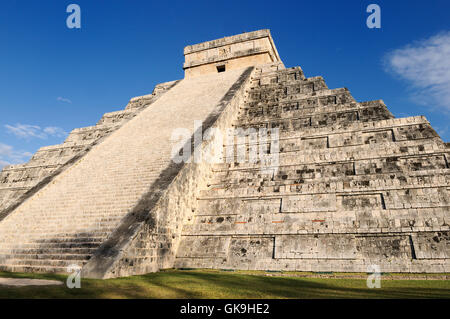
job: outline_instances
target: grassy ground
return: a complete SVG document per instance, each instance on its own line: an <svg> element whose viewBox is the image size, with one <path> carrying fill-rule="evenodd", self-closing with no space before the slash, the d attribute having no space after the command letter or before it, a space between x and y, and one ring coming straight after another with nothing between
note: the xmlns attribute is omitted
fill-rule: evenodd
<svg viewBox="0 0 450 319"><path fill-rule="evenodd" d="M232 272L208 270L192 270L188 271L170 270L161 272L124 278L104 280L81 279L81 289L70 289L65 286L25 287L10 287L0 286L0 298L208 298L228 298L232 299L249 298L355 298L450 298L450 280L382 280L380 289L368 289L364 279L344 279L265 276L265 272ZM0 272L0 277L48 279L66 281L65 275L4 273Z"/></svg>

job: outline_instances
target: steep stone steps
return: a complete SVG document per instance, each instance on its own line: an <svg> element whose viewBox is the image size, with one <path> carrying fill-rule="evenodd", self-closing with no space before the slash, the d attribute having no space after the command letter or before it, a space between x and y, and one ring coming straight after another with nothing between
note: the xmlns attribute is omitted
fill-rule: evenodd
<svg viewBox="0 0 450 319"><path fill-rule="evenodd" d="M33 156L28 163L23 164L6 166L0 173L0 220L4 217L9 208L19 204L32 195L28 193L33 191L33 189L40 188L62 171L70 167L71 163L89 151L92 146L98 143L104 138L119 128L126 122L136 116L140 111L153 103L168 90L178 83L178 81L156 84L152 94L131 99L125 110L105 114L96 125L82 128L74 129L67 137L63 144L43 147L38 150Z"/></svg>
<svg viewBox="0 0 450 319"><path fill-rule="evenodd" d="M20 259L14 258L16 259L8 259L8 263L14 266L32 267L53 268L66 268L65 272L68 272L67 268L71 265L76 265L81 267L88 261L85 259L80 260L70 259L61 260L51 259Z"/></svg>
<svg viewBox="0 0 450 319"><path fill-rule="evenodd" d="M101 223L94 220L89 221L83 220L83 223L76 224L72 224L69 220L60 219L60 224L53 223L45 228L40 228L31 226L26 228L27 233L23 235L18 233L18 227L20 227L20 223L16 222L9 224L16 229L9 229L2 232L2 236L18 235L21 236L30 236L39 235L39 238L43 230L46 230L42 233L49 234L54 234L56 235L65 232L68 234L86 231L86 230L93 231L105 232L109 232L116 227L117 223ZM32 222L36 223L37 221L34 219L30 221L25 219L26 222ZM44 223L48 222L44 219L39 221L40 223Z"/></svg>
<svg viewBox="0 0 450 319"><path fill-rule="evenodd" d="M27 255L25 254L34 255L47 255L45 254L57 256L73 254L76 255L83 255L90 256L95 251L97 247L85 248L71 247L73 248L56 248L46 247L44 248L22 248L12 249L4 248L0 249L0 255L6 255L6 253L15 254L22 255L20 254Z"/></svg>
<svg viewBox="0 0 450 319"><path fill-rule="evenodd" d="M63 239L59 239L56 237L50 237L45 240L35 240L35 238L22 238L23 242L19 244L6 243L2 246L0 250L2 253L6 253L9 251L35 250L39 250L44 251L45 249L49 249L49 251L56 251L60 249L62 251L66 251L66 249L89 249L98 247L105 239L107 237L98 237L81 240L83 239L78 240L75 238L71 240ZM18 238L11 238L16 240Z"/></svg>
<svg viewBox="0 0 450 319"><path fill-rule="evenodd" d="M233 96L233 86L248 77L251 70L237 70L226 73L182 81L153 104L151 108L146 108L109 135L35 194L15 209L0 222L0 264L6 269L61 271L72 263L83 265L87 263L102 244L111 237L123 222L141 216L132 211L153 187L152 196L162 193L165 187L161 182L161 176L170 181L169 169L174 179L180 168L172 166L170 140L173 130L181 127L192 128L195 120L208 121L221 112L226 100ZM91 136L91 130L82 130L77 138L83 139ZM140 256L141 262L149 262L148 258ZM27 249L38 253L23 253ZM185 109L192 109L187 115ZM103 119L110 122L115 119ZM80 250L86 253L80 254Z"/></svg>
<svg viewBox="0 0 450 319"><path fill-rule="evenodd" d="M0 271L17 272L30 272L51 273L58 273L63 274L67 273L67 266L60 267L44 266L37 266L23 265L5 264L1 264L0 262Z"/></svg>
<svg viewBox="0 0 450 319"><path fill-rule="evenodd" d="M92 254L76 254L72 252L68 253L60 254L62 253L54 254L49 254L45 252L35 254L27 252L28 253L20 253L4 254L0 254L0 260L4 258L9 260L13 260L12 264L15 260L19 260L24 261L31 260L35 260L44 262L48 260L62 261L82 261L89 260ZM18 264L20 263L15 263Z"/></svg>

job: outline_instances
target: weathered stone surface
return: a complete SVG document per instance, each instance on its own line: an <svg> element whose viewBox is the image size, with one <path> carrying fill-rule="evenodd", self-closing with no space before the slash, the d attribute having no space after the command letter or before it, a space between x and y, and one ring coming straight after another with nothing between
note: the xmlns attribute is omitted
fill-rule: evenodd
<svg viewBox="0 0 450 319"><path fill-rule="evenodd" d="M382 272L450 272L450 187L449 144L443 142L423 116L394 118L382 100L357 102L346 88L329 89L321 76L306 78L300 67L285 68L279 57L269 32L263 30L186 47L185 80L157 85L152 95L132 99L125 110L106 114L95 127L74 130L62 146L42 148L29 163L7 168L0 174L0 219L0 268L15 271L65 271L68 264L77 263L84 266L82 272L85 277L108 278L156 271L163 268L182 267L312 271L366 272L369 265L379 265ZM248 150L261 147L265 154L278 155L277 165L262 168L262 161L237 162L237 156L225 154L221 163L194 162L177 164L170 160L170 135L174 128L192 128L195 120L203 121L203 130L216 127L222 134L229 128L252 129L279 129L278 148L272 148L268 141L246 140L223 141L227 148ZM200 144L203 150L209 149L212 142L207 139ZM218 74L217 64L232 66Z"/></svg>
<svg viewBox="0 0 450 319"><path fill-rule="evenodd" d="M192 250L207 249L208 238L220 237L223 242L230 237L234 245L230 244L227 258L191 257L184 252L177 255L176 267L190 267L316 271L346 271L365 272L370 264L378 264L383 271L412 272L449 272L449 222L449 180L448 149L424 117L394 118L382 101L356 102L347 89L328 89L322 77L306 78L300 68L264 71L260 68L258 75L253 78L248 98L240 111L240 117L234 126L249 128L280 128L280 166L275 174L260 174L260 166L249 163L233 163L215 166L215 177L201 194L197 211L183 229L183 234ZM254 244L251 257L246 253L249 249L248 238L256 238L267 243L256 254ZM193 240L197 237L201 238L203 245ZM271 247L269 255L267 245Z"/></svg>
<svg viewBox="0 0 450 319"><path fill-rule="evenodd" d="M213 73L217 73L219 69L222 71L238 69L251 66L281 61L269 30L257 30L259 31L250 32L189 46L184 48L185 62L184 64L185 76L187 78Z"/></svg>

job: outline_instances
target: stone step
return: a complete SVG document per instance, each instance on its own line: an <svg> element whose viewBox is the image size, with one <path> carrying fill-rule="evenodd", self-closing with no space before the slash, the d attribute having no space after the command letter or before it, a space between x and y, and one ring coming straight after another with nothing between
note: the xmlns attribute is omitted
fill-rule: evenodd
<svg viewBox="0 0 450 319"><path fill-rule="evenodd" d="M105 223L87 222L83 224L58 224L48 225L40 227L32 227L30 226L25 228L29 232L38 232L45 229L47 233L57 234L60 233L76 233L94 229L101 232L109 232L116 228L115 227L114 223ZM16 233L17 229L12 227L4 230L1 234L4 234L9 232ZM35 221L34 219L28 219L24 218L23 221L31 223ZM20 226L20 223L10 223L16 227Z"/></svg>
<svg viewBox="0 0 450 319"><path fill-rule="evenodd" d="M289 79L281 70L271 75L267 74L254 75L251 86L252 86L250 91L256 90L254 91L269 89L275 89L280 86L284 87L289 86L297 87L298 86L303 87L304 85L313 84L311 83L319 84L322 86L326 86L323 76L318 76L306 78L295 78ZM263 82L263 84L260 83Z"/></svg>
<svg viewBox="0 0 450 319"><path fill-rule="evenodd" d="M438 231L450 231L449 227L442 227L437 223L428 227L401 226L390 225L384 220L372 220L366 219L361 221L344 219L340 222L336 220L329 220L318 218L311 218L308 220L297 221L293 220L284 220L283 218L259 219L258 222L246 222L245 220L232 218L228 216L220 216L216 218L210 218L213 222L184 225L182 235L187 236L236 236L259 237L270 235L296 235L300 234L304 235L327 234L343 235L348 234L358 234L362 233L376 235L382 235L388 232L395 233L399 235L409 236L412 233L419 233L425 231L429 232ZM213 223L219 219L230 220L229 222ZM412 221L405 219L402 223L407 223ZM353 224L344 224L349 221Z"/></svg>
<svg viewBox="0 0 450 319"><path fill-rule="evenodd" d="M251 208L261 213L271 212L276 213L293 213L302 212L304 213L329 212L341 211L344 215L347 210L357 212L362 207L371 207L371 211L381 210L386 212L390 210L396 210L400 215L400 210L410 210L422 214L430 209L434 209L441 214L447 210L450 204L446 199L449 190L444 187L436 187L432 188L416 188L392 190L367 191L351 192L335 192L309 193L305 192L299 193L283 193L248 195L241 194L234 196L227 194L225 196L207 197L202 197L198 198L196 215L207 215L216 212L223 214L245 214ZM418 205L421 203L426 203L429 205ZM409 199L408 203L405 199Z"/></svg>
<svg viewBox="0 0 450 319"><path fill-rule="evenodd" d="M80 234L74 234L72 237L71 234L66 234L66 236L61 236L58 234L57 238L47 235L47 237L40 237L40 238L36 240L36 242L41 243L52 243L69 242L78 243L76 242L85 243L85 242L92 243L100 243L104 241L104 240L110 233L105 232L102 232L98 233L94 233L93 236L85 237L85 234L81 234L81 236L77 236Z"/></svg>
<svg viewBox="0 0 450 319"><path fill-rule="evenodd" d="M69 240L82 240L80 241L87 240L98 240L100 241L105 237L109 235L109 232L105 232L95 231L94 232L90 232L70 233L62 233L58 234L58 239L62 239L66 238ZM45 236L44 236L40 238L45 238Z"/></svg>
<svg viewBox="0 0 450 319"><path fill-rule="evenodd" d="M302 101L304 107L322 106L324 107L330 105L339 104L343 104L351 102L356 102L350 93L348 89L344 88L328 89L322 89L315 91L311 86L302 92L294 93L296 92L288 92L291 94L286 94L286 87L275 90L260 88L251 89L248 93L247 104L253 104L263 102L269 103L278 101L281 102L296 100L294 101Z"/></svg>
<svg viewBox="0 0 450 319"><path fill-rule="evenodd" d="M423 169L445 169L450 167L447 159L450 155L445 151L441 150L439 151L423 151L419 153L410 154L394 155L385 152L376 157L372 156L360 157L351 157L337 161L331 161L327 159L313 157L307 162L296 164L291 164L277 165L278 169L285 170L307 170L319 168L329 168L334 166L339 167L346 167L349 165L354 165L354 171L363 170L365 174L376 173L380 171L375 168L385 168L393 169L397 167L402 170L401 166L410 165L409 171L414 172ZM258 171L261 171L261 166L257 166L244 168L239 167L236 162L228 163L214 163L211 170L218 176L229 176L242 172L242 174L253 174L258 177ZM367 170L363 167L370 164L371 168ZM434 166L438 168L430 168ZM409 145L414 147L416 145Z"/></svg>
<svg viewBox="0 0 450 319"><path fill-rule="evenodd" d="M47 234L46 235L37 239L30 237L29 238L25 237L21 238L29 242L23 242L24 245L35 244L40 244L65 243L86 243L99 244L103 242L107 236L85 238L87 237L61 237L51 236ZM3 247L7 247L7 243L1 246ZM15 243L12 244L15 245Z"/></svg>
<svg viewBox="0 0 450 319"><path fill-rule="evenodd" d="M48 228L44 227L34 228L23 228L24 233L18 233L16 228L9 228L5 230L1 233L1 237L4 241L7 238L14 239L23 238L27 238L36 240L41 238L44 239L58 238L59 234L64 231L69 232L73 231L77 232L81 232L90 229L95 229L95 225L90 223L89 227L79 227L75 228L68 226L66 228L62 227ZM110 233L117 228L117 224L112 227L106 228L99 228L98 231L103 232L108 231Z"/></svg>
<svg viewBox="0 0 450 319"><path fill-rule="evenodd" d="M324 163L341 162L349 159L356 160L375 160L380 157L382 158L386 157L421 156L425 156L431 153L434 154L438 153L444 154L440 144L436 140L424 139L418 140L392 142L387 142L383 144L366 145L350 147L342 147L330 150L326 148L311 150L311 149L286 152L280 152L261 157L258 154L256 159L268 161L268 164L264 164L264 169L269 169L272 165L269 163L275 163L275 167L291 165L300 165L316 163ZM247 154L244 162L239 162L235 157L223 160L231 164L230 168L249 169L260 169L262 165L258 161L254 162L250 162Z"/></svg>
<svg viewBox="0 0 450 319"><path fill-rule="evenodd" d="M0 255L9 253L16 254L27 254L38 255L42 254L61 255L67 254L84 255L92 255L97 248L98 247L92 248L51 248L49 247L37 248L20 249L16 248L10 249L6 248L0 248Z"/></svg>
<svg viewBox="0 0 450 319"><path fill-rule="evenodd" d="M334 106L334 110L327 110L326 112L321 108L316 107L310 108L299 108L297 104L291 103L285 106L271 106L263 105L246 109L241 109L239 118L236 125L245 127L258 126L262 123L274 123L292 120L307 119L311 118L310 122L310 126L315 127L323 127L327 125L333 125L342 114L354 113L358 116L348 118L350 121L345 125L357 122L364 122L390 119L392 116L386 108L381 106L361 106L355 103L351 104L338 105Z"/></svg>
<svg viewBox="0 0 450 319"><path fill-rule="evenodd" d="M91 254L71 254L67 253L61 254L50 254L44 253L34 254L30 252L23 251L22 253L11 252L11 254L6 254L0 253L0 260L12 260L10 259L19 260L61 260L68 261L72 260L77 261L85 261L90 260Z"/></svg>
<svg viewBox="0 0 450 319"><path fill-rule="evenodd" d="M52 217L48 216L42 216L39 221L45 221L51 226L68 226L75 225L83 227L94 224L100 227L110 227L110 226L118 223L124 216L110 217L106 217L92 218L80 216L72 216L66 219L60 216L56 216ZM40 216L36 214L24 216L24 220L32 220Z"/></svg>
<svg viewBox="0 0 450 319"><path fill-rule="evenodd" d="M69 273L67 267L63 267L41 266L20 265L8 264L0 264L0 271L13 272L19 272L26 273L28 272L33 273L37 272L42 273L55 273L65 274Z"/></svg>
<svg viewBox="0 0 450 319"><path fill-rule="evenodd" d="M410 135L414 140L414 135L419 133L424 137L437 136L427 120L422 116L415 116L417 117L399 118L392 118L380 120L374 120L365 122L359 121L348 122L344 125L335 125L311 127L306 126L300 130L292 132L285 132L281 129L280 136L283 138L289 136L292 138L309 137L318 136L316 137L333 136L337 134L351 134L361 132L373 132L389 130L394 130L396 140L401 140L410 139Z"/></svg>
<svg viewBox="0 0 450 319"><path fill-rule="evenodd" d="M19 244L13 243L4 243L1 248L8 249L54 249L69 249L90 248L94 248L94 249L99 247L101 243L99 242L47 242L43 243L33 242L28 242L24 241Z"/></svg>
<svg viewBox="0 0 450 319"><path fill-rule="evenodd" d="M380 186L380 187L352 189L344 188L342 184L336 183L336 185L319 187L312 188L307 185L295 185L283 187L282 186L256 187L242 187L230 189L205 191L201 191L198 199L213 199L238 197L247 198L259 198L263 196L268 196L272 197L279 196L295 196L302 195L315 196L325 194L344 196L346 194L363 193L389 194L390 196L402 198L405 200L409 197L405 192L420 191L424 194L420 198L410 199L407 203L413 208L426 207L448 207L447 199L450 195L446 190L447 184L429 186L428 187L418 186L412 187L390 186ZM438 190L428 198L426 194L428 189ZM442 202L436 206L432 203L438 199ZM309 200L314 200L314 197Z"/></svg>
<svg viewBox="0 0 450 319"><path fill-rule="evenodd" d="M428 124L393 125L392 122L385 125L377 125L376 128L364 128L357 125L347 131L337 130L333 132L328 129L310 129L299 132L292 133L287 131L281 130L278 137L279 145L280 149L296 146L302 147L302 149L315 148L326 148L332 150L346 146L358 146L368 144L372 145L387 142L396 142L427 139L431 139L435 138L439 142L439 137L433 132ZM230 147L237 146L249 148L251 146L256 146L268 144L272 143L271 131L267 131L267 136L258 136L259 131L256 129L243 131L232 140L225 140L224 147ZM311 144L311 142L324 142L321 143ZM422 125L422 129L418 128ZM443 151L446 148L442 147Z"/></svg>
<svg viewBox="0 0 450 319"><path fill-rule="evenodd" d="M247 171L232 171L228 174L223 175L210 182L207 190L216 189L227 189L239 187L266 186L282 186L314 183L337 182L360 183L360 186L370 186L370 179L374 184L376 179L395 179L399 180L401 184L409 184L410 179L415 179L420 176L425 177L431 176L436 177L440 176L450 181L450 169L446 168L432 169L422 168L421 170L409 171L406 169L389 171L386 169L380 172L366 173L362 171L354 171L353 164L336 168L332 168L327 170L318 168L298 167L283 167L279 168L276 174L267 172L266 174L257 170Z"/></svg>
<svg viewBox="0 0 450 319"><path fill-rule="evenodd" d="M250 186L225 189L216 189L204 190L200 192L198 199L203 200L210 200L225 198L242 198L283 197L310 196L309 200L314 204L314 197L326 195L333 196L361 196L365 194L378 194L383 197L389 207L397 207L397 202L410 205L405 208L432 207L447 207L450 189L448 187L448 181L432 182L425 184L419 178L420 184L413 180L413 185L408 185L386 181L382 184L380 181L368 182L359 182L349 183L339 182L302 184L281 186ZM439 202L438 206L435 202Z"/></svg>
<svg viewBox="0 0 450 319"><path fill-rule="evenodd" d="M43 260L45 259L39 260L41 259L20 259L14 258L16 259L8 259L8 264L19 266L23 266L44 267L48 267L65 268L71 265L76 265L81 266L87 263L87 260L65 260L49 259Z"/></svg>

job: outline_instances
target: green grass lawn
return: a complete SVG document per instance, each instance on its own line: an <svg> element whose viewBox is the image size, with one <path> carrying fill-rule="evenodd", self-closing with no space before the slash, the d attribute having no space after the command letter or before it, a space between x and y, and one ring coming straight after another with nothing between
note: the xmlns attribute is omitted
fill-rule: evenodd
<svg viewBox="0 0 450 319"><path fill-rule="evenodd" d="M360 279L305 278L301 277L267 277L264 272L232 272L209 270L167 270L161 272L138 276L123 278L104 280L82 279L80 289L68 289L66 285L60 286L10 287L0 286L0 298L208 298L228 298L232 299L251 298L387 298L450 298L450 280L382 280L380 289L369 289L366 285L366 280ZM0 277L48 279L65 281L67 277L63 275L6 273L0 271Z"/></svg>

